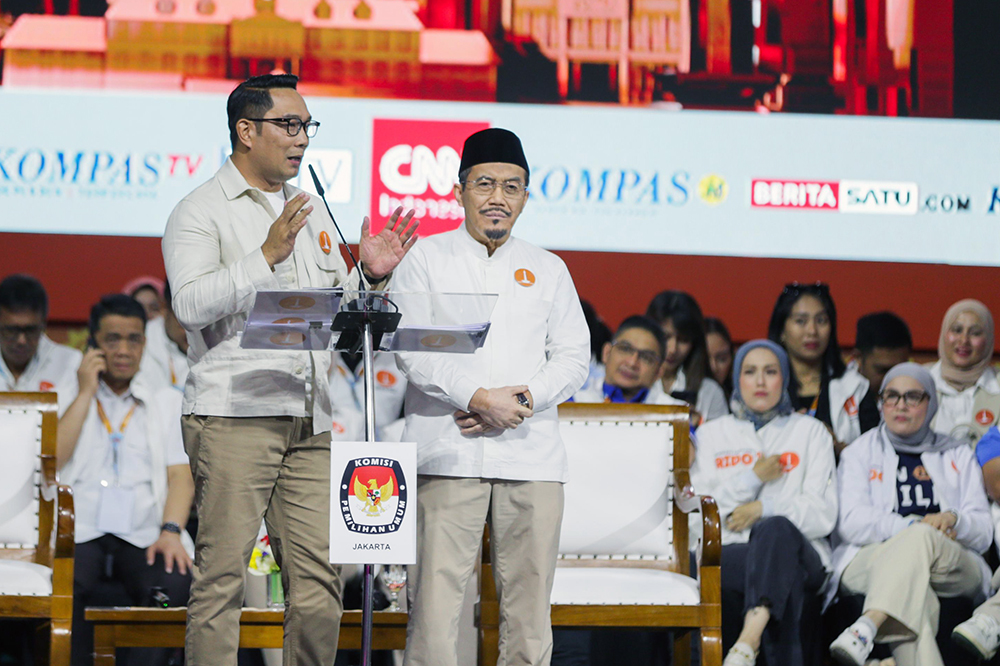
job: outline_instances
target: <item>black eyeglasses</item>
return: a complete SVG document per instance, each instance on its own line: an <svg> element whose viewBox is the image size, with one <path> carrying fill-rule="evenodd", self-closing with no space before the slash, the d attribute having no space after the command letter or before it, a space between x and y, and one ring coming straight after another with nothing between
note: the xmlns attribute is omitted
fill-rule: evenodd
<svg viewBox="0 0 1000 666"><path fill-rule="evenodd" d="M614 342L611 346L627 357L636 354L641 362L648 366L656 365L661 362L661 356L654 351L637 349L627 342L623 341Z"/></svg>
<svg viewBox="0 0 1000 666"><path fill-rule="evenodd" d="M27 339L31 340L39 338L45 327L40 325L31 325L29 326L0 326L0 338L10 341L15 341L23 335Z"/></svg>
<svg viewBox="0 0 1000 666"><path fill-rule="evenodd" d="M268 122L285 126L287 134L292 137L297 136L305 127L306 136L310 138L315 136L320 125L318 121L311 120L305 122L298 118L244 118L247 120L258 122Z"/></svg>
<svg viewBox="0 0 1000 666"><path fill-rule="evenodd" d="M882 392L879 396L884 405L897 406L901 400L909 407L916 407L925 400L929 398L928 393L921 391L909 391L903 394L892 390Z"/></svg>

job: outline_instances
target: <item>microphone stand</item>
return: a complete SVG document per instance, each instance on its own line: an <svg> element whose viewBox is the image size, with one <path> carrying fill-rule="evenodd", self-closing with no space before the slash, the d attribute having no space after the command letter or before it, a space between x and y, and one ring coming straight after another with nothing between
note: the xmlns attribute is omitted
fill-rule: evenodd
<svg viewBox="0 0 1000 666"><path fill-rule="evenodd" d="M372 300L359 298L348 305L349 309L361 311L363 324L360 338L364 372L365 418L366 442L376 442L375 426L374 381L373 355L374 351L372 318L366 315ZM362 666L371 666L374 580L374 564L364 564L362 599ZM325 198L325 191L312 165L307 165L316 190L321 198L342 242L359 274L359 291L366 292L366 283L364 273L350 249L339 226L336 221ZM352 351L356 353L357 343Z"/></svg>

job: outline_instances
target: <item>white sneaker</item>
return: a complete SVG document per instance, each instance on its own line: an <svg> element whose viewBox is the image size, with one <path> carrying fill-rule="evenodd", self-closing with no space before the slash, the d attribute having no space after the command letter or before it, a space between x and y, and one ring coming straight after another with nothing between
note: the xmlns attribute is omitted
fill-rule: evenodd
<svg viewBox="0 0 1000 666"><path fill-rule="evenodd" d="M969 619L955 627L952 633L952 639L960 646L985 661L992 659L1000 646L1000 624L991 616L984 613L975 614Z"/></svg>
<svg viewBox="0 0 1000 666"><path fill-rule="evenodd" d="M873 641L854 625L852 625L843 631L830 645L830 654L837 662L846 666L864 666L873 649Z"/></svg>
<svg viewBox="0 0 1000 666"><path fill-rule="evenodd" d="M724 660L722 666L755 666L756 660L756 655L749 645L738 641L729 651Z"/></svg>

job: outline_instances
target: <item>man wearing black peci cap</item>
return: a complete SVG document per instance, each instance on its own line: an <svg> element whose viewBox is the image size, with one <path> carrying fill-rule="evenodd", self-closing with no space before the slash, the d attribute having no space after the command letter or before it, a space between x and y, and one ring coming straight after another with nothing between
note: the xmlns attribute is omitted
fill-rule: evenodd
<svg viewBox="0 0 1000 666"><path fill-rule="evenodd" d="M405 401L406 429L402 439L418 443L418 564L410 569L410 613L405 666L455 666L457 662L457 630L464 594L472 574L485 522L490 521L495 577L500 601L501 665L548 665L552 648L549 602L555 567L567 469L565 450L559 436L557 406L581 387L588 375L589 333L573 282L561 258L510 235L526 203L529 168L518 137L504 129L488 129L470 136L464 146L455 197L465 210L465 222L456 230L422 240L399 265L394 278L397 289L408 292L470 292L499 294L485 346L472 355L400 354L397 362L409 381Z"/></svg>

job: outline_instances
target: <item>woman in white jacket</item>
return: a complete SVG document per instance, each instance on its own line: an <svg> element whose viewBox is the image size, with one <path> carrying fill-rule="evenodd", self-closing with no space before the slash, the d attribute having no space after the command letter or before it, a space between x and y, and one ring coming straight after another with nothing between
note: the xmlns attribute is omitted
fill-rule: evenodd
<svg viewBox="0 0 1000 666"><path fill-rule="evenodd" d="M735 354L732 414L706 423L697 431L697 451L691 479L698 492L715 497L723 524L721 578L723 597L743 599L743 626L739 637L728 653L723 666L749 666L755 663L758 652L763 652L768 665L799 666L804 663L800 635L801 612L806 595L817 593L825 580L831 552L825 538L835 527L837 508L833 439L823 424L814 418L794 412L787 390L790 374L788 357L782 347L765 339L747 343Z"/></svg>
<svg viewBox="0 0 1000 666"><path fill-rule="evenodd" d="M994 322L989 309L982 303L973 299L964 299L953 304L944 315L938 346L939 359L929 370L936 385L939 409L931 425L934 431L969 443L974 446L990 427L1000 422L1000 383L991 365L994 346Z"/></svg>
<svg viewBox="0 0 1000 666"><path fill-rule="evenodd" d="M902 363L888 372L881 387L882 423L856 440L842 452L838 474L841 502L838 532L842 542L834 552L834 577L827 596L830 602L838 589L850 594L865 594L864 613L831 644L831 653L840 663L861 666L870 655L874 642L891 643L898 666L944 666L936 641L940 596L964 596L981 599L987 590L991 574L980 554L987 549L994 533L981 472L971 448L958 441L931 431L930 424L937 410L937 393L930 372L915 363Z"/></svg>

